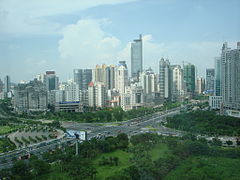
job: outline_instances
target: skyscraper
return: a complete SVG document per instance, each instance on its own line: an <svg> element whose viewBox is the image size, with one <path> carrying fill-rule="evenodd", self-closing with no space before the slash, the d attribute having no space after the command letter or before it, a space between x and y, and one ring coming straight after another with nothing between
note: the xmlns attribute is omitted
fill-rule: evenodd
<svg viewBox="0 0 240 180"><path fill-rule="evenodd" d="M205 79L202 77L198 77L197 80L197 85L196 90L197 94L203 94L203 93L205 89Z"/></svg>
<svg viewBox="0 0 240 180"><path fill-rule="evenodd" d="M109 65L109 66L105 64L104 64L100 66L98 65L97 65L93 72L93 77L92 81L95 82L100 82L104 83L105 86L107 90L109 90L115 88L115 65Z"/></svg>
<svg viewBox="0 0 240 180"><path fill-rule="evenodd" d="M170 63L168 59L164 60L164 58L162 58L159 63L159 86L160 96L163 98L170 98L170 90L171 92L170 85L171 82L170 77Z"/></svg>
<svg viewBox="0 0 240 180"><path fill-rule="evenodd" d="M128 84L128 71L125 61L120 61L117 67L116 66L115 77L115 85L116 91L117 89L119 93L122 94L125 92L125 88Z"/></svg>
<svg viewBox="0 0 240 180"><path fill-rule="evenodd" d="M223 100L223 104L224 108L236 109L240 110L240 47L239 45L237 49L230 50L232 49L228 48L227 43L224 43L222 48L221 61L221 88Z"/></svg>
<svg viewBox="0 0 240 180"><path fill-rule="evenodd" d="M10 76L7 75L4 79L4 96L7 97L8 93L9 91L10 93Z"/></svg>
<svg viewBox="0 0 240 180"><path fill-rule="evenodd" d="M215 60L215 70L214 85L214 96L221 96L221 57L216 57Z"/></svg>
<svg viewBox="0 0 240 180"><path fill-rule="evenodd" d="M142 46L142 35L140 35L139 39L135 40L131 44L131 77L138 80L139 76L139 73L142 72L143 68L143 63Z"/></svg>
<svg viewBox="0 0 240 180"><path fill-rule="evenodd" d="M194 65L189 63L187 64L185 64L184 67L184 74L183 72L184 76L184 79L186 87L186 91L189 95L193 95L195 92L196 73L196 69Z"/></svg>
<svg viewBox="0 0 240 180"><path fill-rule="evenodd" d="M92 80L92 69L74 69L74 82L79 86L79 90L86 91L88 89L88 85Z"/></svg>
<svg viewBox="0 0 240 180"><path fill-rule="evenodd" d="M206 69L206 86L205 90L206 88L206 93L208 94L212 94L213 96L214 90L214 84L215 74L215 70L213 69Z"/></svg>
<svg viewBox="0 0 240 180"><path fill-rule="evenodd" d="M3 92L4 85L0 77L0 92Z"/></svg>
<svg viewBox="0 0 240 180"><path fill-rule="evenodd" d="M45 75L46 81L45 79L46 87L47 91L56 90L60 87L58 87L59 85L59 78L56 76L55 71L46 71L46 77Z"/></svg>
<svg viewBox="0 0 240 180"><path fill-rule="evenodd" d="M171 68L171 76L170 80L171 82L170 87L171 91L170 96L171 94L171 100L174 101L182 101L184 97L185 93L185 89L183 77L183 71L180 65L172 65Z"/></svg>

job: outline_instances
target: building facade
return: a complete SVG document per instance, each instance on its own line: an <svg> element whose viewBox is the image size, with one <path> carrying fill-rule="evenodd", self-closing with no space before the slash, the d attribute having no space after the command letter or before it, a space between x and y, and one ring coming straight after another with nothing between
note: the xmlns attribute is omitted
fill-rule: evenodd
<svg viewBox="0 0 240 180"><path fill-rule="evenodd" d="M139 39L135 40L131 44L131 77L135 79L138 79L140 73L142 72L143 68L143 62L142 45L142 35L140 35Z"/></svg>
<svg viewBox="0 0 240 180"><path fill-rule="evenodd" d="M237 49L230 50L232 49L228 48L227 43L224 43L222 48L221 61L221 89L223 100L223 104L224 108L229 109L235 109L240 110L240 49L239 45Z"/></svg>
<svg viewBox="0 0 240 180"><path fill-rule="evenodd" d="M183 71L184 76L184 80L186 87L186 94L187 92L189 97L190 96L194 95L195 91L196 75L196 69L194 65L189 63L187 64L185 64L183 69L184 73Z"/></svg>
<svg viewBox="0 0 240 180"><path fill-rule="evenodd" d="M206 84L205 93L208 94L213 95L214 93L214 87L215 73L215 69L206 69Z"/></svg>
<svg viewBox="0 0 240 180"><path fill-rule="evenodd" d="M170 63L168 59L164 60L164 58L162 58L159 63L159 89L160 95L162 98L169 99L171 95L171 89L170 87L171 83L171 79L170 81L171 76Z"/></svg>
<svg viewBox="0 0 240 180"><path fill-rule="evenodd" d="M74 82L79 86L79 90L83 91L87 91L88 87L88 85L92 80L92 69L74 69L73 73L74 75Z"/></svg>

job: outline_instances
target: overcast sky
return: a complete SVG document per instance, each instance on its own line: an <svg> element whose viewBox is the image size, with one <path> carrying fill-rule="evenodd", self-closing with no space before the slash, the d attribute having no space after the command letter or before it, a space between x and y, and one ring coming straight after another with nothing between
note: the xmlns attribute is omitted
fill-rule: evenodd
<svg viewBox="0 0 240 180"><path fill-rule="evenodd" d="M183 61L192 63L197 66L199 75L204 76L206 68L213 67L214 61L214 57L219 56L221 47L224 41L228 41L230 47L235 48L237 41L240 41L240 0L194 0L0 0L0 78L6 75L10 75L13 82L18 82L21 80L29 80L33 79L35 75L42 73L47 70L55 70L60 77L60 80L65 80L73 77L72 72L74 68L94 68L96 64L116 64L121 60L126 60L130 70L130 42L134 39L138 38L139 34L143 34L144 44L144 68L152 67L158 74L158 63L161 57L168 58L172 64L182 64Z"/></svg>

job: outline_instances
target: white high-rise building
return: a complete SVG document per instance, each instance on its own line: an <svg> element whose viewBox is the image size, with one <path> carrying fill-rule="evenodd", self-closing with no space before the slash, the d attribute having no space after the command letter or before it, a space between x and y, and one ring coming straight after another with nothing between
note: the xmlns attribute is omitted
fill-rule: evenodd
<svg viewBox="0 0 240 180"><path fill-rule="evenodd" d="M221 61L221 88L223 101L223 105L225 109L235 109L240 110L240 47L239 49L240 43L238 43L238 48L236 49L230 50L232 49L228 48L227 43L224 43L222 48Z"/></svg>
<svg viewBox="0 0 240 180"><path fill-rule="evenodd" d="M171 82L170 77L170 63L168 59L165 60L162 58L159 63L159 88L160 96L163 98L169 98L171 94L170 95L171 91L170 86Z"/></svg>
<svg viewBox="0 0 240 180"><path fill-rule="evenodd" d="M203 94L203 93L205 89L205 79L203 77L199 77L197 78L196 93L199 94Z"/></svg>
<svg viewBox="0 0 240 180"><path fill-rule="evenodd" d="M173 65L175 66L171 66L171 95L172 101L179 101L183 100L185 93L185 86L183 78L183 70L180 65Z"/></svg>
<svg viewBox="0 0 240 180"><path fill-rule="evenodd" d="M117 67L116 66L115 75L115 85L116 91L117 89L119 93L122 94L125 92L125 87L128 86L128 71L127 67L125 63L125 61L121 61Z"/></svg>
<svg viewBox="0 0 240 180"><path fill-rule="evenodd" d="M99 82L90 82L88 88L88 101L89 107L96 108L101 108L106 106L107 96L106 92L106 88L104 84L105 83Z"/></svg>
<svg viewBox="0 0 240 180"><path fill-rule="evenodd" d="M66 86L64 87L65 97L65 101L68 102L75 102L80 100L80 94L79 85L76 83L70 80Z"/></svg>
<svg viewBox="0 0 240 180"><path fill-rule="evenodd" d="M95 90L96 88L95 92L96 90L96 102L95 100L96 104L96 108L97 107L101 108L106 106L106 88L104 84L105 83L102 83L98 82L97 84L96 82Z"/></svg>

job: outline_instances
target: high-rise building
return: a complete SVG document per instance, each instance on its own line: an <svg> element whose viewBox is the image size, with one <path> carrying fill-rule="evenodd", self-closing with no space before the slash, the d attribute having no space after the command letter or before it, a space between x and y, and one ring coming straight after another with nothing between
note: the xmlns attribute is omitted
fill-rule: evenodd
<svg viewBox="0 0 240 180"><path fill-rule="evenodd" d="M150 104L154 103L154 93L157 92L157 80L158 76L155 74L151 68L150 68L146 70L145 70L141 73L140 74L139 80L139 84L142 88L144 93L144 98L145 96L144 102L145 102L150 105Z"/></svg>
<svg viewBox="0 0 240 180"><path fill-rule="evenodd" d="M0 77L0 93L3 92L4 85Z"/></svg>
<svg viewBox="0 0 240 180"><path fill-rule="evenodd" d="M115 87L117 91L121 94L123 94L125 91L125 87L128 86L128 71L125 61L120 61L117 67L116 66L115 75Z"/></svg>
<svg viewBox="0 0 240 180"><path fill-rule="evenodd" d="M109 65L111 66L107 66L105 69L105 74L104 83L106 87L107 90L111 90L115 88L115 66L113 65Z"/></svg>
<svg viewBox="0 0 240 180"><path fill-rule="evenodd" d="M56 76L55 71L46 71L46 77L45 75L46 81L45 79L46 87L47 91L55 90L59 89L59 78Z"/></svg>
<svg viewBox="0 0 240 180"><path fill-rule="evenodd" d="M107 96L106 92L106 88L104 84L105 83L101 83L100 82L96 83L95 89L97 90L95 90L96 94L96 99L95 103L96 101L96 106L97 108L101 108L106 106L106 96L107 98L106 94Z"/></svg>
<svg viewBox="0 0 240 180"><path fill-rule="evenodd" d="M221 61L221 89L223 100L223 104L224 108L236 109L240 110L240 49L239 45L237 49L230 50L232 49L228 48L227 43L224 43L222 48Z"/></svg>
<svg viewBox="0 0 240 180"><path fill-rule="evenodd" d="M215 60L215 70L214 85L214 96L221 96L221 57L216 57Z"/></svg>
<svg viewBox="0 0 240 180"><path fill-rule="evenodd" d="M14 97L14 109L17 111L23 112L34 111L46 111L47 109L48 102L47 99L47 92L45 87L44 84L36 79L26 84L19 84L15 87L14 92L15 92Z"/></svg>
<svg viewBox="0 0 240 180"><path fill-rule="evenodd" d="M79 85L74 82L70 80L66 86L64 87L65 97L65 101L68 102L75 102L80 101L80 94Z"/></svg>
<svg viewBox="0 0 240 180"><path fill-rule="evenodd" d="M7 75L4 79L4 93L6 98L7 96L7 95L10 91L10 82L11 84L10 80L10 76Z"/></svg>
<svg viewBox="0 0 240 180"><path fill-rule="evenodd" d="M184 71L183 70L185 84L186 88L186 93L191 96L194 95L195 91L196 75L196 69L194 65L189 63L187 64L185 64L183 69Z"/></svg>
<svg viewBox="0 0 240 180"><path fill-rule="evenodd" d="M164 58L162 58L159 63L159 89L160 95L162 98L166 98L166 99L170 98L170 91L171 93L170 85L171 83L170 76L171 78L170 74L171 72L170 67L170 63L168 59L164 60Z"/></svg>
<svg viewBox="0 0 240 180"><path fill-rule="evenodd" d="M148 69L143 71L140 75L140 80L139 78L140 85L143 89L145 94L150 94L157 91L157 75L153 72L151 68Z"/></svg>
<svg viewBox="0 0 240 180"><path fill-rule="evenodd" d="M197 78L196 93L199 94L203 94L203 93L205 89L205 79L203 77L199 77Z"/></svg>
<svg viewBox="0 0 240 180"><path fill-rule="evenodd" d="M107 98L106 89L104 83L100 82L94 82L96 83L90 82L88 88L88 101L89 107L96 108L101 108L106 106L106 102Z"/></svg>
<svg viewBox="0 0 240 180"><path fill-rule="evenodd" d="M205 89L207 94L209 94L213 95L214 91L214 84L215 74L215 70L213 69L206 69L206 87Z"/></svg>
<svg viewBox="0 0 240 180"><path fill-rule="evenodd" d="M171 68L171 76L170 80L171 82L170 86L171 91L170 95L171 93L171 100L174 101L182 101L184 99L185 91L184 92L185 88L183 77L183 71L180 65L174 65L170 66Z"/></svg>
<svg viewBox="0 0 240 180"><path fill-rule="evenodd" d="M131 77L135 79L138 79L140 73L142 72L143 68L143 62L142 45L142 35L140 35L139 39L135 40L131 44Z"/></svg>
<svg viewBox="0 0 240 180"><path fill-rule="evenodd" d="M74 82L79 86L79 90L84 91L86 91L88 89L88 85L92 80L92 69L74 69Z"/></svg>
<svg viewBox="0 0 240 180"><path fill-rule="evenodd" d="M97 65L93 72L93 77L92 81L95 82L100 82L104 83L104 86L105 84L107 90L112 89L115 87L115 67L114 65L110 65L108 66L104 64L101 66Z"/></svg>
<svg viewBox="0 0 240 180"><path fill-rule="evenodd" d="M96 107L96 94L94 84L93 82L90 82L88 86L88 106L94 108Z"/></svg>

